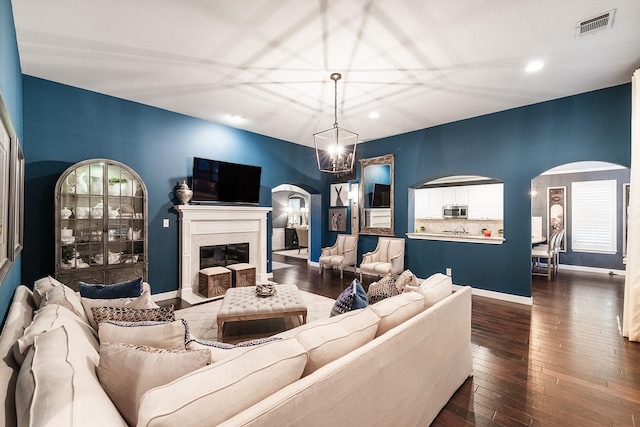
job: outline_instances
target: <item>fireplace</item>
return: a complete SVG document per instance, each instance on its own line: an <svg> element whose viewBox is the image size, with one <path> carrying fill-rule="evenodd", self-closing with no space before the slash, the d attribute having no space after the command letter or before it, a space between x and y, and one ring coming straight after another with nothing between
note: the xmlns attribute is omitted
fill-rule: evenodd
<svg viewBox="0 0 640 427"><path fill-rule="evenodd" d="M202 247L221 246L232 246L238 248L242 245L246 245L247 263L256 267L256 283L264 283L268 281L267 264L267 215L272 207L205 205L176 205L175 209L179 212L180 232L180 283L177 296L192 304L209 300L198 293L198 273L201 268L200 257ZM222 256L214 254L214 258Z"/></svg>
<svg viewBox="0 0 640 427"><path fill-rule="evenodd" d="M210 267L220 266L225 267L232 264L243 263L249 263L249 243L239 243L235 244L229 244L202 246L199 248L200 252L199 258L200 262L199 267L202 269Z"/></svg>

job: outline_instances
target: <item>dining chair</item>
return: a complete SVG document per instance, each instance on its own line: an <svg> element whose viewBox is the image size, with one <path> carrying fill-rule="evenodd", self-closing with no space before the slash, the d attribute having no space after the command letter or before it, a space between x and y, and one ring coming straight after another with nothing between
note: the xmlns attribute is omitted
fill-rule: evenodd
<svg viewBox="0 0 640 427"><path fill-rule="evenodd" d="M547 245L540 245L533 247L531 252L532 260L532 275L546 276L549 281L556 267L554 266L555 260L555 251L558 232L554 231L547 243ZM546 259L546 268L543 268L541 261Z"/></svg>

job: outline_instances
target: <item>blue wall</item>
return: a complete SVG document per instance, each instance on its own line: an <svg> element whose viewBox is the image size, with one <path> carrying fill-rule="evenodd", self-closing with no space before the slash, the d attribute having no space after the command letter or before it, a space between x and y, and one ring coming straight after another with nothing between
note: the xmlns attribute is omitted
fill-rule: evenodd
<svg viewBox="0 0 640 427"><path fill-rule="evenodd" d="M0 93L1 93L17 135L22 140L23 146L26 145L23 137L22 98L22 91L21 72L12 9L10 0L0 0ZM19 256L0 285L0 325L4 322L10 302L16 287L21 283L21 256Z"/></svg>
<svg viewBox="0 0 640 427"><path fill-rule="evenodd" d="M75 162L91 158L106 158L119 161L134 169L142 178L147 186L149 195L149 280L155 294L178 289L178 228L177 215L172 208L175 201L173 191L175 184L192 175L193 156L262 166L260 206L271 206L271 188L284 183L298 183L310 188L322 188L324 184L316 167L308 167L315 163L315 152L310 148L162 110L24 75L24 103L25 137L29 142L25 150L26 162L26 230L23 269L24 281L30 284L35 278L54 273L54 186L61 173ZM171 219L169 228L162 228L162 218Z"/></svg>
<svg viewBox="0 0 640 427"><path fill-rule="evenodd" d="M395 235L401 237L412 230L413 224L408 223L408 189L435 178L451 175L478 175L496 178L504 181L504 235L507 241L501 245L492 245L407 239L405 265L419 277L427 277L435 272L444 272L446 267L452 268L454 283L471 285L479 288L523 296L531 296L530 254L531 204L528 193L532 179L550 168L575 161L600 160L630 167L631 133L631 84L615 87L457 122L365 143L358 148L358 158L366 158L388 154L395 155ZM359 254L373 249L378 239L374 236L360 236ZM335 236L327 232L327 241L335 241Z"/></svg>

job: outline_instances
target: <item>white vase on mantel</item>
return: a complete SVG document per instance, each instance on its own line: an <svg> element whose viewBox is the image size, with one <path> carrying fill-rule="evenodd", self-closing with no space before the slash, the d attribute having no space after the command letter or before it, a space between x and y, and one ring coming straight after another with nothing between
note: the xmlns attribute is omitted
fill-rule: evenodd
<svg viewBox="0 0 640 427"><path fill-rule="evenodd" d="M180 204L184 205L188 204L191 199L193 195L193 193L191 189L190 190L187 184L185 179L182 183L178 185L175 191L175 194L177 198L180 202Z"/></svg>

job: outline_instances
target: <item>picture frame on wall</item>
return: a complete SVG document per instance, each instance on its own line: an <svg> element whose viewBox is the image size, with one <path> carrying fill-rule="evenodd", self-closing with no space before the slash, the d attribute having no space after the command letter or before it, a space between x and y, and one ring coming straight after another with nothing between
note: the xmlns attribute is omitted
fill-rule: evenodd
<svg viewBox="0 0 640 427"><path fill-rule="evenodd" d="M24 173L25 161L24 156L20 142L17 136L11 137L10 156L10 196L9 223L10 227L9 232L9 241L8 250L9 256L12 261L16 260L23 247L24 217Z"/></svg>
<svg viewBox="0 0 640 427"><path fill-rule="evenodd" d="M623 183L623 213L622 217L623 221L623 234L622 238L623 240L622 249L622 253L623 259L626 259L627 255L628 228L628 219L629 203L630 187L630 183Z"/></svg>
<svg viewBox="0 0 640 427"><path fill-rule="evenodd" d="M10 183L11 138L15 133L4 99L0 93L0 281L2 281L8 272L12 264L12 258L10 258L10 248L13 231L10 222L10 217L9 213L12 206L11 200Z"/></svg>
<svg viewBox="0 0 640 427"><path fill-rule="evenodd" d="M547 242L555 232L566 228L566 186L560 186L558 187L547 187L547 216L548 220L547 229ZM560 244L561 252L566 252L566 232Z"/></svg>
<svg viewBox="0 0 640 427"><path fill-rule="evenodd" d="M347 183L340 183L338 184L331 184L330 206L337 206L341 207L343 206L347 206L349 199L348 200L349 184Z"/></svg>
<svg viewBox="0 0 640 427"><path fill-rule="evenodd" d="M328 225L329 231L342 232L346 232L347 212L347 208L330 208L328 217L329 223Z"/></svg>

